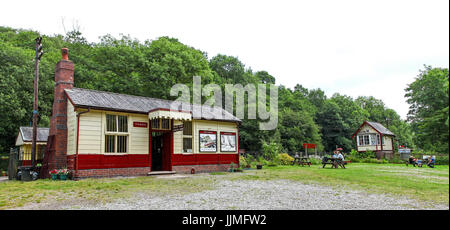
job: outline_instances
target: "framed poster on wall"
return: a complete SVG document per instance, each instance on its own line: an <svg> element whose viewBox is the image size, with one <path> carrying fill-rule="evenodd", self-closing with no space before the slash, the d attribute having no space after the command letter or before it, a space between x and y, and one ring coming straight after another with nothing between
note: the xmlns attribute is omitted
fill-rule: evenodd
<svg viewBox="0 0 450 230"><path fill-rule="evenodd" d="M199 133L199 151L202 152L216 152L217 150L217 132L215 131L208 131L200 130Z"/></svg>
<svg viewBox="0 0 450 230"><path fill-rule="evenodd" d="M230 132L220 132L220 139L221 143L220 148L221 152L236 152L236 133Z"/></svg>

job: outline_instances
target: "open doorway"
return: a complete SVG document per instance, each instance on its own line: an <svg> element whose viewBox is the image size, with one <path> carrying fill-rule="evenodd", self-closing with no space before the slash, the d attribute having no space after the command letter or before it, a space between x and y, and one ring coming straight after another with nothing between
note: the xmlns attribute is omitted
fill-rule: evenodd
<svg viewBox="0 0 450 230"><path fill-rule="evenodd" d="M169 171L171 170L170 163L170 143L171 133L169 132L152 132L151 142L151 171Z"/></svg>

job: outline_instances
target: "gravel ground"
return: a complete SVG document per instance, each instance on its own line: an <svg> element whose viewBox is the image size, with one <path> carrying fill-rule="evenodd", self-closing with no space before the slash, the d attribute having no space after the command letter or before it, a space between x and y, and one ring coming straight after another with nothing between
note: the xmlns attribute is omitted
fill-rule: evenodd
<svg viewBox="0 0 450 230"><path fill-rule="evenodd" d="M369 194L365 192L345 189L339 189L323 186L306 184L284 180L257 181L243 180L229 180L222 178L214 184L214 189L185 195L174 195L156 196L143 193L139 193L132 197L125 199L115 201L110 203L98 204L81 203L75 204L61 204L57 207L53 206L53 209L79 209L102 210L118 209L123 210L175 210L179 209L186 210L231 210L235 209L240 210L256 209L261 210L288 210L292 209L299 210L346 210L350 209L365 210L392 210L415 209L449 209L448 205L432 205L401 197L396 197L383 194Z"/></svg>

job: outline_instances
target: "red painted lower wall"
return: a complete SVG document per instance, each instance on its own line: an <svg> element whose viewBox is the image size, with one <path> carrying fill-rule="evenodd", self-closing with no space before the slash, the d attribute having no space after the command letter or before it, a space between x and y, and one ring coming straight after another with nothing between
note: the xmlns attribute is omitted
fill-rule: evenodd
<svg viewBox="0 0 450 230"><path fill-rule="evenodd" d="M96 169L117 168L121 168L142 167L149 167L149 154L138 154L116 155L90 154L79 154L78 165L78 170L89 169ZM69 162L75 160L75 154L67 156Z"/></svg>
<svg viewBox="0 0 450 230"><path fill-rule="evenodd" d="M198 165L219 164L229 164L233 163L238 164L239 162L239 155L237 154L216 154L212 153L214 154L172 154L172 165L174 166L185 165Z"/></svg>
<svg viewBox="0 0 450 230"><path fill-rule="evenodd" d="M144 167L149 167L150 158L148 154L137 154L115 155L91 154L79 154L78 165L78 170L91 169L123 168ZM213 154L191 154L187 155L181 154L171 154L171 166L196 165L230 164L232 163L239 164L239 154ZM75 162L75 155L68 155L67 158L68 162ZM69 169L73 169L71 166Z"/></svg>

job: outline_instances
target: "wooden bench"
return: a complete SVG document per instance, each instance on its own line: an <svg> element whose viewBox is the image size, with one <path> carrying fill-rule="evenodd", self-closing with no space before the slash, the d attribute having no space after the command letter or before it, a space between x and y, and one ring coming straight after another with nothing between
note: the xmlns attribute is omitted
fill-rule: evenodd
<svg viewBox="0 0 450 230"><path fill-rule="evenodd" d="M292 164L293 165L297 164L303 166L308 165L310 167L312 163L308 160L310 159L306 157L302 157L298 158L295 158Z"/></svg>
<svg viewBox="0 0 450 230"><path fill-rule="evenodd" d="M328 164L332 165L332 168L338 168L340 166L345 169L345 165L351 161L341 161L337 159L332 158L328 158L326 157L322 159L323 169Z"/></svg>

